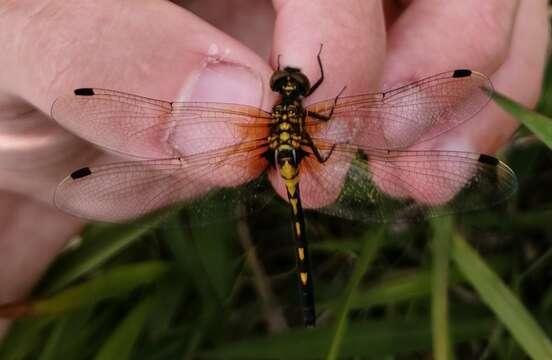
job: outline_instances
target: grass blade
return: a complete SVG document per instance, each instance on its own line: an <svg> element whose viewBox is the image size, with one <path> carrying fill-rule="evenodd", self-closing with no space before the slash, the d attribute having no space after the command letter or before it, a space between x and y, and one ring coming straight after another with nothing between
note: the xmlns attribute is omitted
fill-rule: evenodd
<svg viewBox="0 0 552 360"><path fill-rule="evenodd" d="M151 298L147 297L136 306L133 308L123 321L119 325L104 345L98 354L95 358L97 360L105 360L118 359L122 360L131 358L133 348L144 326L151 308Z"/></svg>
<svg viewBox="0 0 552 360"><path fill-rule="evenodd" d="M65 313L80 308L92 305L100 301L105 299L118 297L128 293L138 287L153 283L158 280L168 272L171 268L169 264L158 261L151 261L138 264L132 264L121 266L103 274L99 277L78 285L73 286L57 294L45 299L34 301L8 304L0 306L0 317L40 316L52 314Z"/></svg>
<svg viewBox="0 0 552 360"><path fill-rule="evenodd" d="M14 323L4 339L0 340L0 359L28 359L32 358L33 351L40 346L43 340L43 334L45 330L49 328L54 321L54 319L50 317L44 317L46 318L30 319L24 319L17 321Z"/></svg>
<svg viewBox="0 0 552 360"><path fill-rule="evenodd" d="M393 273L389 276L366 288L357 290L353 299L351 306L352 309L366 310L368 308L379 305L394 305L421 298L428 297L432 291L432 275L430 271L425 269L404 271ZM500 274L504 272L510 265L508 260L502 257L490 257L487 261L491 264L492 268ZM466 282L465 278L461 276L456 268L451 268L448 281L450 285L462 284ZM325 309L337 306L338 300L332 300L324 303L319 306L320 309Z"/></svg>
<svg viewBox="0 0 552 360"><path fill-rule="evenodd" d="M349 330L344 337L340 358L381 359L395 355L408 354L419 351L427 351L431 346L431 331L429 318L413 318L407 321L401 320L390 321L356 322L349 324ZM319 327L314 329L293 329L286 333L274 336L257 338L247 338L223 344L198 356L203 359L249 359L253 360L271 359L322 359L327 348L328 338L336 331L332 327ZM459 344L463 341L486 338L496 324L496 320L488 317L468 317L464 316L451 323L452 339Z"/></svg>
<svg viewBox="0 0 552 360"><path fill-rule="evenodd" d="M494 93L493 98L502 108L511 114L530 130L542 141L550 148L552 149L552 119L528 109L522 105L498 93Z"/></svg>
<svg viewBox="0 0 552 360"><path fill-rule="evenodd" d="M334 360L338 358L345 333L347 329L347 316L351 306L354 296L359 284L369 265L376 254L384 234L383 228L373 236L365 238L354 272L351 277L347 286L342 303L337 313L337 323L332 338L329 351L326 358L328 360Z"/></svg>
<svg viewBox="0 0 552 360"><path fill-rule="evenodd" d="M83 242L78 248L61 256L53 265L49 270L41 284L41 286L37 289L39 293L52 293L61 289L77 279L81 276L97 268L106 261L116 255L151 231L165 219L163 217L151 217L150 222L139 225L123 225L103 224L93 225L89 232L83 233Z"/></svg>
<svg viewBox="0 0 552 360"><path fill-rule="evenodd" d="M498 317L529 356L535 359L552 359L552 344L537 322L529 312L476 252L460 235L454 234L452 245L452 256L455 263L477 291L484 301Z"/></svg>
<svg viewBox="0 0 552 360"><path fill-rule="evenodd" d="M433 228L435 233L433 239L433 260L432 283L432 302L431 306L432 312L432 323L433 345L434 358L437 360L444 360L449 359L450 351L450 345L448 315L448 291L450 251L450 239L452 231L452 217L435 218L432 222Z"/></svg>

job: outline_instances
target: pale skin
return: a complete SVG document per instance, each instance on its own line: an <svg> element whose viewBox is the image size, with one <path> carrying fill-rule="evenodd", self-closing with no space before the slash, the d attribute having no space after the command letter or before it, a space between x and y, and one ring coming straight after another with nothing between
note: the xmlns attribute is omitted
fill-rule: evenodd
<svg viewBox="0 0 552 360"><path fill-rule="evenodd" d="M490 76L496 89L529 106L533 106L538 98L548 41L547 5L546 0L467 0L459 2L431 0L399 1L344 1L319 0L315 1L277 1L270 2L226 1L223 10L217 8L218 1L193 2L190 6L201 18L166 1L97 1L93 3L73 1L19 0L1 2L0 11L0 163L0 304L24 297L69 239L81 230L83 221L62 213L51 205L52 192L58 182L72 170L92 162L107 162L112 157L86 143L86 124L81 124L79 132L71 135L48 116L53 100L75 88L90 86L114 89L166 100L221 100L270 108L275 98L267 86L259 86L271 76L278 54L282 63L300 67L313 82L318 76L317 51L320 43L324 44L323 57L326 81L305 103L332 98L346 85L348 95L390 87L438 72L459 68L472 68ZM472 120L436 139L423 144L426 149L461 148L465 150L492 153L508 142L518 123L494 105L490 105ZM204 60L212 54L251 70L251 75L224 68L214 77L202 72ZM214 23L221 31L205 22L202 17Z"/></svg>

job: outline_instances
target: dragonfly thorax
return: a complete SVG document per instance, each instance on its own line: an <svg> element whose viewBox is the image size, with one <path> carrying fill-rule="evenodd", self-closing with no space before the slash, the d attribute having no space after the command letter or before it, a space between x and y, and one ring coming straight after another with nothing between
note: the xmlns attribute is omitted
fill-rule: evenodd
<svg viewBox="0 0 552 360"><path fill-rule="evenodd" d="M274 106L272 112L272 121L271 132L268 138L268 141L270 149L274 150L286 148L295 149L299 149L303 138L303 133L305 112L298 100L296 100L288 103L283 102Z"/></svg>
<svg viewBox="0 0 552 360"><path fill-rule="evenodd" d="M289 188L295 186L288 182L297 177L299 162L302 158L296 154L302 154L301 149L302 142L304 141L304 124L306 113L303 107L302 102L303 97L308 94L310 87L310 83L307 77L297 68L290 67L286 67L282 70L277 70L272 76L270 80L270 85L272 90L279 93L282 97L280 102L273 107L271 115L272 119L271 131L268 140L270 150L274 152L274 161L278 168L282 177Z"/></svg>

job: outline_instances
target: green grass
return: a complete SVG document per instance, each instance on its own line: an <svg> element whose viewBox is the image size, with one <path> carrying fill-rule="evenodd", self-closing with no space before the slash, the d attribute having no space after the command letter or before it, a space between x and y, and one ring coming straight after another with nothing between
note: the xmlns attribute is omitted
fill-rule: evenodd
<svg viewBox="0 0 552 360"><path fill-rule="evenodd" d="M515 142L500 154L519 176L520 189L506 205L486 211L435 219L429 223L407 226L385 226L380 233L376 228L321 215L308 214L319 319L317 329L302 329L287 207L276 203L245 220L235 221L224 209L218 214L223 223L195 227L192 220L168 219L170 226L160 226L157 217L140 226L91 225L84 231L81 245L60 255L26 301L0 307L0 315L18 318L0 346L0 359L257 359L398 359L434 358L439 359L552 359L552 283L549 276L552 265L552 154L549 148L552 143L552 69L548 68L537 114L498 94L494 99L523 123ZM242 237L250 237L252 249Z"/></svg>
<svg viewBox="0 0 552 360"><path fill-rule="evenodd" d="M326 359L329 360L335 360L339 358L343 344L343 340L346 335L348 324L348 314L350 310L353 299L358 290L358 287L370 264L376 254L384 235L384 231L380 231L373 236L365 238L353 273L347 285L340 305L336 310L336 321L334 334L332 336L329 350Z"/></svg>
<svg viewBox="0 0 552 360"><path fill-rule="evenodd" d="M434 358L438 360L445 360L451 357L449 326L448 299L449 271L450 253L450 239L452 231L452 222L450 217L433 221L433 226L435 233L431 244L433 249L432 280L431 287L432 331Z"/></svg>
<svg viewBox="0 0 552 360"><path fill-rule="evenodd" d="M474 287L484 303L495 313L497 317L510 332L527 354L536 359L552 359L552 343L536 320L523 305L516 296L488 266L485 262L467 242L459 234L453 234L452 256L459 269Z"/></svg>

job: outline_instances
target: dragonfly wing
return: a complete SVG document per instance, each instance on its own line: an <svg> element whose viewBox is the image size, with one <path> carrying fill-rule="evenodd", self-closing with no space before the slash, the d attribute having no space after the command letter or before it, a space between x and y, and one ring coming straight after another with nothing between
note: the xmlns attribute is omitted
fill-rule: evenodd
<svg viewBox="0 0 552 360"><path fill-rule="evenodd" d="M74 94L58 98L52 106L51 116L64 126L89 141L112 151L139 158L150 159L185 156L210 150L219 147L240 143L247 140L264 138L268 136L270 115L260 109L243 105L191 102L172 102L157 100L112 90L85 88L75 90Z"/></svg>
<svg viewBox="0 0 552 360"><path fill-rule="evenodd" d="M492 93L492 84L486 76L477 72L465 69L446 72L422 79L389 91L339 98L330 121L322 122L311 117L307 122L307 129L313 136L340 143L350 141L374 148L401 149L426 141L452 129L470 119L488 104ZM328 116L334 104L334 99L309 105L306 110Z"/></svg>
<svg viewBox="0 0 552 360"><path fill-rule="evenodd" d="M266 147L252 143L250 149L237 151L227 147L224 151L210 152L184 158L172 158L125 162L83 168L74 172L60 183L55 193L54 200L56 206L62 210L90 220L105 222L128 222L141 217L151 212L173 206L194 203L200 198L222 196L220 205L225 206L244 201L251 204L251 208L264 205L261 199L267 199L259 178L269 163L261 156ZM217 208L212 204L207 207L192 207L191 211L196 213L203 219L208 218ZM229 189L238 188L231 197Z"/></svg>
<svg viewBox="0 0 552 360"><path fill-rule="evenodd" d="M399 150L359 151L353 156L354 148L335 149L332 157L336 156L336 164L343 164L339 176L335 177L335 169L325 168L325 164L315 164L314 159L304 162L309 172L315 170L314 183L303 185L319 189L314 199L305 199L304 204L316 204L316 210L329 214L353 220L385 222L400 218L409 218L415 220L447 214L483 209L504 201L513 194L517 187L517 181L514 173L507 165L491 156L474 153L449 151L405 151Z"/></svg>

